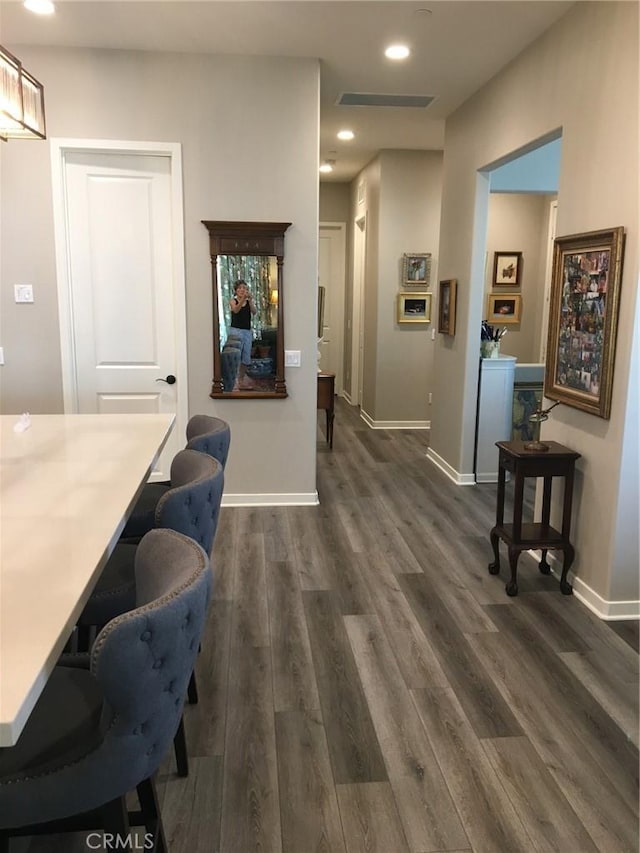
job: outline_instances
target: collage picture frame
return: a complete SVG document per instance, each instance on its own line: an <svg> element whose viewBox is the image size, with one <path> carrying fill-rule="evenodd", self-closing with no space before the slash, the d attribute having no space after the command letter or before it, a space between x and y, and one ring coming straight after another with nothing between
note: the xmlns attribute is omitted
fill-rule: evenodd
<svg viewBox="0 0 640 853"><path fill-rule="evenodd" d="M618 317L624 248L624 228L620 226L611 229L588 232L556 238L554 246L544 393L546 397L606 419L610 416Z"/></svg>

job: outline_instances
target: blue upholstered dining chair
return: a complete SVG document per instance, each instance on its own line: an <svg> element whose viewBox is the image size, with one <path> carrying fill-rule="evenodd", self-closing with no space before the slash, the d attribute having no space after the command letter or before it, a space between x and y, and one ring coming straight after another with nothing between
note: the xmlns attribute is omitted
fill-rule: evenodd
<svg viewBox="0 0 640 853"><path fill-rule="evenodd" d="M205 415L194 415L189 420L186 430L187 443L185 448L208 454L220 462L224 470L228 456L230 445L230 426L225 420L216 417ZM138 539L155 526L155 512L158 502L162 496L175 482L171 481L147 483L144 488L123 531L122 538L133 541Z"/></svg>
<svg viewBox="0 0 640 853"><path fill-rule="evenodd" d="M177 453L172 462L170 471L172 487L165 491L158 501L154 514L154 527L172 529L191 537L210 555L218 523L224 480L223 465L211 456L192 449L185 449ZM79 626L101 626L111 619L135 606L135 584L134 561L137 545L131 542L119 542L108 560L78 621Z"/></svg>
<svg viewBox="0 0 640 853"><path fill-rule="evenodd" d="M210 556L218 523L224 480L222 464L211 456L196 450L186 449L177 453L172 462L170 470L172 486L160 497L154 513L155 527L169 528L193 538ZM78 635L86 634L89 629L102 626L111 619L135 607L136 587L134 564L138 542L118 542L98 580L95 588L78 620ZM184 729L181 722L175 738L176 771L182 776L189 775L188 756ZM188 697L191 704L199 702L195 673L191 673L188 685Z"/></svg>
<svg viewBox="0 0 640 853"><path fill-rule="evenodd" d="M146 535L135 552L136 608L110 621L99 634L91 652L89 670L56 666L15 747L0 749L0 849L7 850L9 836L104 828L125 840L130 821L124 798L127 793L137 788L145 830L154 834L159 853L167 851L153 778L179 726L186 689L204 627L212 586L209 558L201 546L188 537L171 530L155 530Z"/></svg>

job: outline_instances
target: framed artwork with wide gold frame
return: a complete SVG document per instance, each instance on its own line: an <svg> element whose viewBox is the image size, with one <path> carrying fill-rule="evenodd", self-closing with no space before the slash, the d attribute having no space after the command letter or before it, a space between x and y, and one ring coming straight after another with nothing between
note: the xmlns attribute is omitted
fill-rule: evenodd
<svg viewBox="0 0 640 853"><path fill-rule="evenodd" d="M397 323L402 324L409 323L414 324L418 323L425 324L430 323L431 319L431 294L426 292L399 292L397 302Z"/></svg>
<svg viewBox="0 0 640 853"><path fill-rule="evenodd" d="M607 420L610 414L624 244L624 227L617 227L612 229L582 233L558 238L554 241L554 249L544 393L546 397L583 410Z"/></svg>

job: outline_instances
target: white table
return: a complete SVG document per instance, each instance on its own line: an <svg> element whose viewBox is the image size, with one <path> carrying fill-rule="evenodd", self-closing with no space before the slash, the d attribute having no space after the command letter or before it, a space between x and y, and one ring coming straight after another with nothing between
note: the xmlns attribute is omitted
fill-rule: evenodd
<svg viewBox="0 0 640 853"><path fill-rule="evenodd" d="M14 431L18 416L0 416L0 747L15 744L121 532L125 522L173 426L174 414L34 415L31 427L21 434Z"/></svg>

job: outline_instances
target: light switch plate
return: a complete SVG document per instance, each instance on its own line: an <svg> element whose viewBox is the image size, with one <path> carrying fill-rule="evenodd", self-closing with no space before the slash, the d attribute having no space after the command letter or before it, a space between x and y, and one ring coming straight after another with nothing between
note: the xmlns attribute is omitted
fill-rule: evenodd
<svg viewBox="0 0 640 853"><path fill-rule="evenodd" d="M301 351L285 351L285 366L294 367L301 367Z"/></svg>
<svg viewBox="0 0 640 853"><path fill-rule="evenodd" d="M2 347L0 347L0 366L3 365L4 365L4 348Z"/></svg>
<svg viewBox="0 0 640 853"><path fill-rule="evenodd" d="M33 303L34 299L33 292L33 286L30 284L15 284L14 289L15 303Z"/></svg>

